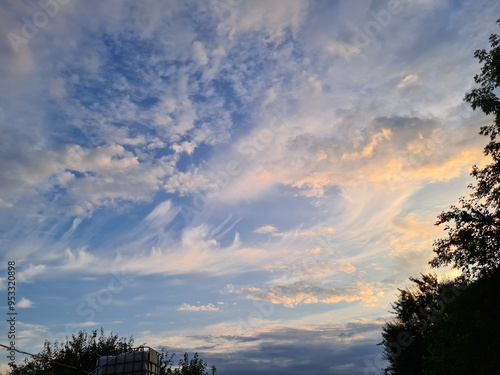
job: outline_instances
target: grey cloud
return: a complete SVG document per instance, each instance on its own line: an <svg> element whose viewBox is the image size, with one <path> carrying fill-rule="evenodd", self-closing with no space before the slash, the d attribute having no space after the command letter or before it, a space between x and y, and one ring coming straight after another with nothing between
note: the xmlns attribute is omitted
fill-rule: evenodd
<svg viewBox="0 0 500 375"><path fill-rule="evenodd" d="M385 363L380 359L381 349L376 344L381 340L380 334L381 322L354 322L341 326L325 326L308 329L299 329L285 328L246 337L229 336L222 339L240 343L252 344L250 349L238 349L236 345L230 353L212 354L209 349L203 352L201 347L196 349L202 353L202 357L211 364L215 364L220 372L228 375L245 374L309 374L362 375L377 373L376 368L380 369ZM167 348L174 352L182 352L182 348Z"/></svg>

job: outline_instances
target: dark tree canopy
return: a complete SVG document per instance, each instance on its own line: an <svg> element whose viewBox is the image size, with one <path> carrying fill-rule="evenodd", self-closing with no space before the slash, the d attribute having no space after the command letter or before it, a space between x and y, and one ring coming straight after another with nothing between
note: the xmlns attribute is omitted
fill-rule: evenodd
<svg viewBox="0 0 500 375"><path fill-rule="evenodd" d="M494 123L481 128L480 134L488 136L490 140L484 149L484 153L492 159L491 163L484 167L473 166L472 175L477 182L469 187L474 190L468 198L463 197L459 199L459 204L451 207L449 211L443 212L438 216L437 225L445 224L445 229L448 233L447 237L437 240L434 245L435 257L430 263L433 267L450 265L462 271L465 276L474 277L487 273L500 265L500 142L499 138L500 130L500 101L497 95L498 88L500 84L500 36L495 34L490 36L491 51L479 50L475 52L475 56L483 66L480 73L473 78L479 86L466 95L464 100L470 104L474 110L479 108L486 114L494 117Z"/></svg>
<svg viewBox="0 0 500 375"><path fill-rule="evenodd" d="M500 84L500 37L495 34L490 37L491 51L479 50L474 53L482 65L481 73L473 77L478 87L467 93L464 100L470 104L474 110L478 108L494 119L493 124L480 128L480 134L489 137L489 142L484 149L485 155L491 157L491 163L483 167L473 166L472 174L476 183L469 186L473 191L468 198L459 198L459 203L438 216L437 225L445 225L447 236L434 242L435 257L429 263L434 267L451 266L462 271L462 275L453 281L439 282L434 275L423 275L419 278L409 278L417 285L400 291L399 298L393 305L395 318L384 326L382 336L383 355L389 364L383 373L393 375L423 374L427 375L472 374L492 375L500 372L500 264L500 101L497 95Z"/></svg>
<svg viewBox="0 0 500 375"><path fill-rule="evenodd" d="M12 368L8 375L26 375L31 374L50 375L54 374L63 375L83 374L84 371L90 371L94 369L98 358L103 355L117 355L131 351L133 346L133 339L120 338L116 335L112 333L106 336L101 328L100 334L96 329L89 334L85 331L81 331L69 338L63 343L45 341L43 350L34 357L28 358L22 363Z"/></svg>
<svg viewBox="0 0 500 375"><path fill-rule="evenodd" d="M389 364L383 371L388 375L423 375L474 374L489 375L498 374L500 369L500 325L497 320L500 315L500 271L498 270L471 282L464 279L440 282L432 275L422 275L420 279L410 278L417 285L400 291L399 300L393 305L395 318L384 326L382 336L383 355Z"/></svg>
<svg viewBox="0 0 500 375"><path fill-rule="evenodd" d="M189 356L186 352L183 357L179 362L178 367L174 369L168 368L165 374L184 375L205 375L209 373L205 370L209 365L199 357L198 353L195 353L192 359L189 359ZM216 375L216 369L214 365L210 369L212 375Z"/></svg>
<svg viewBox="0 0 500 375"><path fill-rule="evenodd" d="M444 313L435 317L432 330L424 338L424 344L426 351L423 361L424 375L471 374L493 375L500 373L500 325L497 320L500 315L500 272L497 271L479 279L470 284L465 288L460 289L456 299L445 305Z"/></svg>
<svg viewBox="0 0 500 375"><path fill-rule="evenodd" d="M115 334L111 333L106 336L102 328L100 331L95 330L90 333L80 331L66 340L63 344L46 341L43 350L35 356L28 358L22 363L11 368L7 375L81 375L95 370L97 360L102 356L114 356L131 352L134 346L134 338L120 338ZM160 354L160 375L208 375L207 364L196 352L191 360L187 352L174 368L173 361L174 356L162 350ZM216 369L213 365L209 370L212 375L216 375Z"/></svg>
<svg viewBox="0 0 500 375"><path fill-rule="evenodd" d="M464 283L458 280L439 283L435 275L427 274L417 278L409 278L415 285L407 289L399 290L399 298L393 305L395 318L384 326L382 334L383 357L389 362L389 366L385 369L385 374L396 374L415 375L423 373L424 359L429 354L425 339L435 328L435 323L443 314L447 314L446 307L454 301L464 287Z"/></svg>

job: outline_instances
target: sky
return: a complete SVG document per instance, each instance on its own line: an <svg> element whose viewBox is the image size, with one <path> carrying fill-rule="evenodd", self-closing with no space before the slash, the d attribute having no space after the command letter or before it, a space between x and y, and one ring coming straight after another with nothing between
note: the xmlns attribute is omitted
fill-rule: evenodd
<svg viewBox="0 0 500 375"><path fill-rule="evenodd" d="M0 0L0 269L1 315L7 320L8 261L16 266L16 348L34 353L42 349L44 340L61 341L80 330L104 329L177 354L197 352L222 374L379 374L381 366L381 327L389 320L398 289L409 285L408 277L429 271L433 240L444 235L443 228L434 226L437 215L466 194L472 165L485 163L482 150L487 140L477 134L480 126L491 121L462 101L480 67L473 54L477 48L488 48L488 36L499 31L500 4L493 0L365 0L347 1L265 0L150 1ZM3 323L0 343L8 343L9 324ZM455 270L433 270L443 277L454 277ZM5 371L8 360L4 352L0 358L0 372Z"/></svg>

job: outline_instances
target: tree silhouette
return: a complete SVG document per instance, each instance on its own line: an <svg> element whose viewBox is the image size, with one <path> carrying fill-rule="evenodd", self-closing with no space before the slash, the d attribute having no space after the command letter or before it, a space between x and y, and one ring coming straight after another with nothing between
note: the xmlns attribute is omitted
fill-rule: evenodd
<svg viewBox="0 0 500 375"><path fill-rule="evenodd" d="M188 355L186 352L183 357L179 362L179 366L172 370L166 372L167 374L182 375L207 375L208 373L206 370L208 364L201 359L197 353L195 353L193 359L190 360ZM216 374L216 370L215 366L211 366L211 374L214 375Z"/></svg>
<svg viewBox="0 0 500 375"><path fill-rule="evenodd" d="M474 110L478 108L495 119L493 123L480 129L480 134L489 137L489 142L484 149L485 155L491 157L491 163L482 168L474 166L471 174L475 179L475 183L469 186L473 191L468 198L461 197L458 204L438 216L437 225L445 225L446 237L438 240L434 244L435 257L430 262L432 268L449 265L462 271L462 275L453 281L439 282L434 275L422 275L420 279L410 278L417 286L400 291L399 299L393 305L395 318L383 327L382 337L383 355L390 365L384 369L385 374L419 374L434 375L457 374L498 374L500 370L500 287L500 102L496 92L500 85L500 37L495 34L490 36L491 51L477 50L474 55L483 65L480 73L473 78L479 87L466 94L464 100L470 104Z"/></svg>
<svg viewBox="0 0 500 375"><path fill-rule="evenodd" d="M43 350L34 356L26 359L22 364L12 366L7 375L77 375L88 374L95 369L97 360L102 356L114 356L131 352L133 348L134 341L132 337L128 338L120 338L115 334L105 335L103 328L99 331L95 330L89 333L83 330L67 339L65 343L61 344L57 342L53 343L45 341ZM206 371L207 363L201 359L197 352L191 360L186 352L177 367L173 367L173 356L162 350L159 357L160 364L159 369L160 375L172 374L177 375L209 375ZM216 369L213 365L210 371L212 375L216 375Z"/></svg>
<svg viewBox="0 0 500 375"><path fill-rule="evenodd" d="M473 278L490 272L500 265L500 142L499 138L500 126L500 101L495 91L500 85L500 36L494 33L489 39L491 46L491 51L477 50L474 55L483 65L480 73L473 78L479 87L466 94L464 100L469 103L474 110L479 108L486 114L494 117L494 123L481 128L480 135L489 136L490 140L484 149L484 154L491 157L492 162L483 168L474 165L471 175L476 179L476 184L469 186L473 191L468 198L460 198L458 206L452 206L449 211L443 212L438 216L437 225L445 224L445 229L448 233L448 237L437 240L434 245L435 258L430 262L431 266L436 267L450 265L461 270L465 276Z"/></svg>
<svg viewBox="0 0 500 375"><path fill-rule="evenodd" d="M133 346L133 339L119 338L118 335L112 333L106 336L102 328L99 335L97 330L92 331L90 334L85 331L80 331L62 344L57 342L53 343L45 341L43 350L34 357L26 359L22 364L12 367L8 375L25 375L29 374L52 375L52 374L63 375L83 374L84 370L88 372L94 369L98 358L103 355L116 355L125 353L131 351Z"/></svg>
<svg viewBox="0 0 500 375"><path fill-rule="evenodd" d="M435 328L440 317L447 314L447 306L456 299L456 297L465 286L464 281L458 280L444 282L440 283L435 275L430 274L415 278L409 278L416 285L399 291L399 299L392 305L395 316L392 322L388 322L383 328L382 337L383 357L389 362L389 366L385 369L385 374L422 374L424 367L424 358L428 357L429 351L426 338Z"/></svg>
<svg viewBox="0 0 500 375"><path fill-rule="evenodd" d="M497 320L500 315L500 271L495 272L481 278L468 285L465 289L461 289L455 301L446 305L445 312L435 317L433 327L424 338L424 344L426 351L423 360L424 375L472 374L498 374L500 367L500 325Z"/></svg>

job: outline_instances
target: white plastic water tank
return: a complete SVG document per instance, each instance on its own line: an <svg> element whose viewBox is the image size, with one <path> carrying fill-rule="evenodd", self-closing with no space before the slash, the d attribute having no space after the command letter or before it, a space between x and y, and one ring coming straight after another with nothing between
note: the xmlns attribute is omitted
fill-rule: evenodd
<svg viewBox="0 0 500 375"><path fill-rule="evenodd" d="M159 375L159 357L157 352L150 348L140 348L129 353L123 354L116 356L104 356L99 358L96 365L96 375Z"/></svg>

